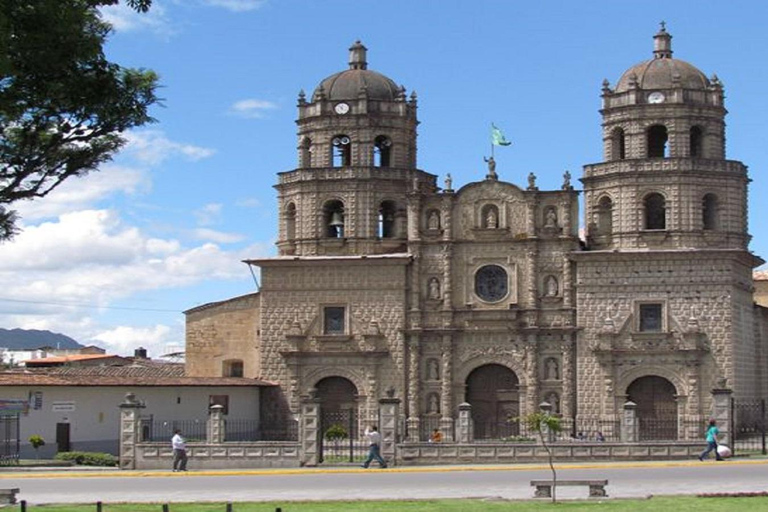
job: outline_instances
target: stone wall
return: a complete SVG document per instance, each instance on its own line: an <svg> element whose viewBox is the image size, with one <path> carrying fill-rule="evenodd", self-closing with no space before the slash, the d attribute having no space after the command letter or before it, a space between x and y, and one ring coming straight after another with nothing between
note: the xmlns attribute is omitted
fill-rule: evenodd
<svg viewBox="0 0 768 512"><path fill-rule="evenodd" d="M259 378L260 354L260 345L258 336L260 295L255 293L224 301L208 304L186 311L186 361L185 370L187 376L212 377L230 376L225 374L225 362L238 360L243 362L243 376L247 378Z"/></svg>
<svg viewBox="0 0 768 512"><path fill-rule="evenodd" d="M300 444L296 442L261 441L257 442L229 442L218 444L190 443L186 446L189 459L188 470L219 469L273 468L288 468L300 466ZM173 454L169 443L138 443L135 450L135 469L171 469Z"/></svg>

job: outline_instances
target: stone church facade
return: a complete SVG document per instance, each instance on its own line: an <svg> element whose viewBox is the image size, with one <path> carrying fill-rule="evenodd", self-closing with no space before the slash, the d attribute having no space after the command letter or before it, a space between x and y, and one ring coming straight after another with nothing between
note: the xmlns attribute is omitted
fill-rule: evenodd
<svg viewBox="0 0 768 512"><path fill-rule="evenodd" d="M454 189L449 174L440 187L436 176L417 168L417 96L367 66L366 48L358 41L350 49L349 68L324 79L309 98L302 91L298 99L298 167L278 174L279 256L246 262L261 269L260 292L187 310L187 375L257 377L280 384L273 413L297 414L301 397L318 395L324 410L356 410L362 418L375 418L378 400L388 395L402 398L401 418L409 437L423 436L425 426L441 428L450 439L459 404L470 403L477 438L507 435L508 419L537 410L543 401L564 417L587 423L615 420L629 400L637 405L638 418L674 425L661 435L685 440L699 434L682 426L710 414L712 388L728 386L737 398L756 398L768 395L768 316L753 301L752 270L763 261L748 251L746 166L725 156L724 91L719 80L672 56L671 35L662 27L654 37L654 57L627 70L613 87L606 81L602 88L603 162L584 166L582 178L585 232L580 240L579 195L566 172L559 190L539 190L533 174L522 187L499 180L491 157L485 179Z"/></svg>

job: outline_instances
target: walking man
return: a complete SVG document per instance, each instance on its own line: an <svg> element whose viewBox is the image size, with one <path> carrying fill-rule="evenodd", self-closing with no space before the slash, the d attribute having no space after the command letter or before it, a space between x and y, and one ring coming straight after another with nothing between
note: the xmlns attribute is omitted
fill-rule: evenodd
<svg viewBox="0 0 768 512"><path fill-rule="evenodd" d="M376 458L382 469L388 467L385 461L380 455L381 436L376 426L374 425L366 429L365 434L367 440L369 444L369 453L368 457L362 466L362 467L367 469L372 461Z"/></svg>
<svg viewBox="0 0 768 512"><path fill-rule="evenodd" d="M181 429L176 429L171 441L173 452L173 472L182 471L187 471L186 467L187 465L186 443L184 439L181 435Z"/></svg>

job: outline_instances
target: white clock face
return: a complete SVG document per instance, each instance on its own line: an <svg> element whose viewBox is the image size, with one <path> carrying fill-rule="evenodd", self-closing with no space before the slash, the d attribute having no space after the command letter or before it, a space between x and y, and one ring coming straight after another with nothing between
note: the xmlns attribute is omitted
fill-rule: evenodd
<svg viewBox="0 0 768 512"><path fill-rule="evenodd" d="M350 108L348 104L344 103L339 103L335 105L334 109L336 113L340 114L344 114L348 113Z"/></svg>
<svg viewBox="0 0 768 512"><path fill-rule="evenodd" d="M652 92L648 97L648 102L651 103L657 104L658 103L662 103L665 99L665 97L663 93L656 91L657 92Z"/></svg>

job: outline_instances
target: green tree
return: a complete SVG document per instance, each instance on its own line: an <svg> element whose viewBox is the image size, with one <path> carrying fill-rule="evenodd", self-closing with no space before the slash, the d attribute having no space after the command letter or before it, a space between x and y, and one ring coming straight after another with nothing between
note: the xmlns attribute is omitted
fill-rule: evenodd
<svg viewBox="0 0 768 512"><path fill-rule="evenodd" d="M557 474L553 463L554 459L553 454L549 446L549 434L560 432L562 429L560 418L551 415L547 412L541 411L537 411L529 414L522 418L523 422L529 431L537 434L547 453L549 465L553 476L552 495L552 503L556 502Z"/></svg>
<svg viewBox="0 0 768 512"><path fill-rule="evenodd" d="M11 238L17 231L18 214L9 206L18 201L44 197L68 178L87 174L112 157L125 142L121 132L154 121L149 114L149 107L158 102L156 95L157 75L149 70L125 68L106 59L103 48L112 27L100 17L99 7L117 4L120 0L3 0L0 4L0 242ZM152 0L124 0L128 6L140 12L147 12Z"/></svg>
<svg viewBox="0 0 768 512"><path fill-rule="evenodd" d="M29 442L35 450L36 458L39 458L39 454L38 449L46 444L44 439L39 435L35 434L29 438Z"/></svg>

